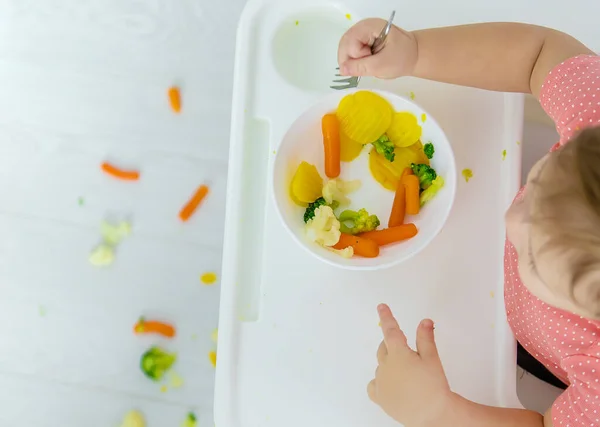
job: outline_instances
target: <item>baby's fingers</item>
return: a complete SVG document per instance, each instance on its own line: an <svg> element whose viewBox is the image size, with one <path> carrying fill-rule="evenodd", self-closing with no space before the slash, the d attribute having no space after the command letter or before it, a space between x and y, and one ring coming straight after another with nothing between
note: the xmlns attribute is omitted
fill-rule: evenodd
<svg viewBox="0 0 600 427"><path fill-rule="evenodd" d="M385 304L380 304L378 307L378 311L381 323L381 327L384 337L384 341L387 348L388 352L399 351L412 351L408 346L406 336L400 328L389 307Z"/></svg>
<svg viewBox="0 0 600 427"><path fill-rule="evenodd" d="M338 54L338 64L343 64L348 60L362 58L371 55L371 46L386 22L380 19L371 18L361 21L349 29L344 35L339 43Z"/></svg>

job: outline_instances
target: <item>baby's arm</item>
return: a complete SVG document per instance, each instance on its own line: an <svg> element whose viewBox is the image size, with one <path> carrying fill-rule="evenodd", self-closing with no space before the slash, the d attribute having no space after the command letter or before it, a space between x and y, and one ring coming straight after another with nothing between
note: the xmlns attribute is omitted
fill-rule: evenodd
<svg viewBox="0 0 600 427"><path fill-rule="evenodd" d="M392 78L410 75L432 80L499 91L532 93L537 97L543 82L552 68L570 57L582 54L594 54L587 47L569 35L550 29L533 25L514 23L487 23L429 29L410 32L394 27L388 38L386 46L379 54L371 55L369 46L385 21L378 19L368 19L358 23L345 34L340 43L338 58L343 73L355 75L371 75L383 78Z"/></svg>
<svg viewBox="0 0 600 427"><path fill-rule="evenodd" d="M571 36L552 29L532 25L513 23L487 23L479 24L422 30L413 32L417 47L417 59L413 71L414 76L438 81L499 91L532 93L537 97L543 82L551 69L568 58L581 54L592 54L593 52Z"/></svg>

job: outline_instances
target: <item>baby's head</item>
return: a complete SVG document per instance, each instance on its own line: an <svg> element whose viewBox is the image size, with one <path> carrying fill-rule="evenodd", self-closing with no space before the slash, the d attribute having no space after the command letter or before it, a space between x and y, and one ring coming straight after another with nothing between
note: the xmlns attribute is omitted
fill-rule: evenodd
<svg viewBox="0 0 600 427"><path fill-rule="evenodd" d="M516 249L519 257L519 272L524 285L536 296L547 303L592 319L600 319L600 127L585 129L566 145L540 160L532 169L527 180L527 189L523 198L512 206L507 213L507 226L509 237Z"/></svg>

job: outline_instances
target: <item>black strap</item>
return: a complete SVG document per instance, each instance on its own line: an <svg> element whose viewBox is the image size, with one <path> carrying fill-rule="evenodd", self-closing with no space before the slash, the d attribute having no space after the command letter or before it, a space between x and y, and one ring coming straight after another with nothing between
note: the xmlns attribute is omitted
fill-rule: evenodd
<svg viewBox="0 0 600 427"><path fill-rule="evenodd" d="M568 387L555 376L541 363L518 343L517 352L517 362L518 366L543 381L556 387L564 390Z"/></svg>

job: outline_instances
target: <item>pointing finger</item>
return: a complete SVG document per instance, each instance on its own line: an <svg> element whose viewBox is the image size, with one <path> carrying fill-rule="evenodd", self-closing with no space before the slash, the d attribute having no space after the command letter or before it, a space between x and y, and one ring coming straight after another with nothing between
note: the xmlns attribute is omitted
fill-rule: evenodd
<svg viewBox="0 0 600 427"><path fill-rule="evenodd" d="M383 331L384 341L388 352L403 350L411 350L408 346L406 337L399 326L389 307L385 304L380 304L378 307L378 311L381 323L382 333Z"/></svg>

